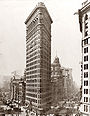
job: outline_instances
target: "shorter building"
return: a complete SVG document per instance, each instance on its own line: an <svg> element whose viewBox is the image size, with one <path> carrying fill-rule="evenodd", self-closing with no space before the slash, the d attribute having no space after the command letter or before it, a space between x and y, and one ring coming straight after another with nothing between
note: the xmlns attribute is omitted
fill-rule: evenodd
<svg viewBox="0 0 90 116"><path fill-rule="evenodd" d="M25 104L25 98L26 84L25 79L22 78L18 79L17 80L14 76L14 78L11 78L10 87L10 95L12 100L16 102L20 102L21 105Z"/></svg>
<svg viewBox="0 0 90 116"><path fill-rule="evenodd" d="M61 66L59 60L59 59L57 56L51 66L51 72L52 70L51 76L52 90L52 103L53 105L58 104L58 101L62 101L63 97L63 79L62 75ZM53 103L53 101L54 101L54 102Z"/></svg>
<svg viewBox="0 0 90 116"><path fill-rule="evenodd" d="M63 67L61 68L62 72L63 82L64 80L63 84L64 82L63 87L63 92L64 90L63 98L65 99L69 99L71 96L73 92L72 87L73 83L72 74L72 69L70 68L66 68Z"/></svg>
<svg viewBox="0 0 90 116"><path fill-rule="evenodd" d="M54 105L54 106L60 103L62 102L60 101L66 100L66 101L70 99L76 94L75 90L75 86L72 76L72 69L70 68L66 68L62 67L59 61L59 58L57 57L55 57L55 59L51 66L51 76L52 90L52 105Z"/></svg>

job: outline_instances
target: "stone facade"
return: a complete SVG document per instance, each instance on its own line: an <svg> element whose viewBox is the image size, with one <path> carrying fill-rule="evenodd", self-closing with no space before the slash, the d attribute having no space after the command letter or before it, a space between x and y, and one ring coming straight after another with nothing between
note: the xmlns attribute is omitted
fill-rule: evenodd
<svg viewBox="0 0 90 116"><path fill-rule="evenodd" d="M68 100L69 99L73 96L74 92L73 88L74 90L72 75L72 69L70 68L66 68L62 67L59 61L59 58L57 57L55 57L55 59L51 66L51 76L52 90L52 105L56 105L60 102L64 100Z"/></svg>
<svg viewBox="0 0 90 116"><path fill-rule="evenodd" d="M82 34L82 39L81 41L82 45L81 43L82 47L82 56L81 71L81 89L80 87L81 95L81 103L80 110L83 116L90 116L90 57L89 59L90 55L90 0L86 0L86 1L82 3L82 8L78 10L79 17L80 31Z"/></svg>
<svg viewBox="0 0 90 116"><path fill-rule="evenodd" d="M72 87L73 83L72 76L72 69L70 68L66 68L62 67L61 70L62 70L62 74L64 82L63 86L64 84L63 89L64 89L63 92L64 90L63 98L66 99L70 99L71 95L73 92Z"/></svg>
<svg viewBox="0 0 90 116"><path fill-rule="evenodd" d="M26 26L26 102L32 102L32 106L33 110L34 110L40 115L44 114L45 113L50 109L51 103L51 26L52 20L48 12L46 7L45 6L41 1L34 9L28 17L25 22Z"/></svg>
<svg viewBox="0 0 90 116"><path fill-rule="evenodd" d="M21 78L19 79L14 78L12 79L11 77L10 88L10 92L11 100L15 102L18 102L19 101L21 105L25 105L25 99L26 85L25 80Z"/></svg>
<svg viewBox="0 0 90 116"><path fill-rule="evenodd" d="M62 101L63 97L63 83L64 85L63 81L64 83L61 69L61 66L59 62L59 58L57 56L51 66L51 72L52 72L51 76L52 90L52 105L54 105L58 104L58 101Z"/></svg>

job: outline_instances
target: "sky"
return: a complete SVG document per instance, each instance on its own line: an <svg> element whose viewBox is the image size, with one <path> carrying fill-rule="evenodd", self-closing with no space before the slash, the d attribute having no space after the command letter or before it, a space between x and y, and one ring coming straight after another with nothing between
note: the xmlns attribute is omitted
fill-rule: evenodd
<svg viewBox="0 0 90 116"><path fill-rule="evenodd" d="M26 36L26 30L25 21L28 16L37 4L39 2L44 2L45 6L46 6L53 21L52 27L51 30L51 36L52 34L51 43L52 47L51 48L52 58L51 56L52 63L57 54L58 58L59 56L60 63L62 67L71 68L72 68L72 72L73 80L78 84L76 85L80 86L80 71L81 51L81 40L82 34L80 33L79 26L78 15L74 15L74 13L78 11L82 6L81 3L85 1L83 0L0 0L0 75L10 75L14 70L23 71L25 68L25 60ZM0 76L2 81L4 81L3 80L2 76Z"/></svg>

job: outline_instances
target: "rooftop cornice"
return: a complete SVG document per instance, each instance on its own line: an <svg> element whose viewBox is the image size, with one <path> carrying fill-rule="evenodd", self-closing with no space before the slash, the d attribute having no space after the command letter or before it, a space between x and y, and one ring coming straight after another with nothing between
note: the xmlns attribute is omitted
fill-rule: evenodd
<svg viewBox="0 0 90 116"><path fill-rule="evenodd" d="M90 10L90 2L88 1L82 8L78 10L79 18L80 30L81 33L82 31L82 18L83 14Z"/></svg>
<svg viewBox="0 0 90 116"><path fill-rule="evenodd" d="M83 15L83 12L88 11L86 10L90 9L90 2L89 2L83 6L80 10L82 13Z"/></svg>
<svg viewBox="0 0 90 116"><path fill-rule="evenodd" d="M52 24L53 22L47 9L44 4L45 3L39 2L37 6L36 4L36 6L27 18L25 22L25 25L27 23L29 19L30 19L37 9L42 8L44 8L46 11L51 21Z"/></svg>

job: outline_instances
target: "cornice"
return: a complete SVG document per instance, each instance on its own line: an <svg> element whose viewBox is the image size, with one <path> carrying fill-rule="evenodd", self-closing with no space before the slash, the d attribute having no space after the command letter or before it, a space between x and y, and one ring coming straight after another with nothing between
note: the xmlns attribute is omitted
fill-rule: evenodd
<svg viewBox="0 0 90 116"><path fill-rule="evenodd" d="M81 33L82 31L82 18L83 14L88 13L86 12L90 11L90 2L88 3L80 9L78 10L79 18L80 30Z"/></svg>
<svg viewBox="0 0 90 116"><path fill-rule="evenodd" d="M90 10L90 2L88 3L83 7L80 9L81 13L83 14L88 11Z"/></svg>
<svg viewBox="0 0 90 116"><path fill-rule="evenodd" d="M38 3L38 4L33 10L27 18L25 22L26 25L27 23L36 11L41 8L45 9L51 21L52 24L53 22L47 9L44 4L45 3Z"/></svg>

